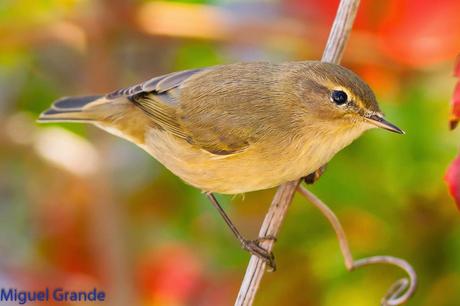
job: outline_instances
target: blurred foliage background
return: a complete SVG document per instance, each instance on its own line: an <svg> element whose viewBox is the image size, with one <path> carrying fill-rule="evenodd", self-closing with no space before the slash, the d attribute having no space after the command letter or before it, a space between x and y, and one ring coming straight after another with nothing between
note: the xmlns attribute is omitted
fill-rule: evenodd
<svg viewBox="0 0 460 306"><path fill-rule="evenodd" d="M0 287L37 288L59 286L80 289L96 287L109 293L108 305L182 306L187 305L232 305L249 257L239 246L216 212L199 191L187 186L139 148L90 126L78 125L39 125L34 122L38 114L59 96L104 93L171 71L216 64L255 60L282 61L320 58L338 2L331 0L214 1L70 0L0 0ZM335 157L324 176L312 189L335 210L343 223L356 257L385 254L403 257L413 264L420 277L419 291L409 305L460 306L460 216L448 194L443 179L445 169L458 151L458 132L448 132L449 101L455 81L451 74L455 56L460 50L460 2L456 0L397 0L381 1L363 0L343 63L361 75L374 89L387 116L407 132L404 137L378 130L370 131ZM335 236L324 218L300 197L296 196L275 248L279 270L265 276L255 305L375 306L390 284L403 273L392 267L371 267L350 273L345 270ZM221 197L227 211L246 236L254 239L275 190L268 190L235 197Z"/></svg>

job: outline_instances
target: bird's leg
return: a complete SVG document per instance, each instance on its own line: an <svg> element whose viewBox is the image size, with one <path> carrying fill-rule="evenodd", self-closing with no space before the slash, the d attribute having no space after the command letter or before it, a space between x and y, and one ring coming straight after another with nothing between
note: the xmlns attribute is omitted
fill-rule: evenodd
<svg viewBox="0 0 460 306"><path fill-rule="evenodd" d="M322 176L325 171L327 167L327 164L324 165L319 168L319 169L312 173L308 175L303 178L306 184L313 184Z"/></svg>
<svg viewBox="0 0 460 306"><path fill-rule="evenodd" d="M259 245L261 241L268 240L276 240L276 238L272 236L262 237L252 240L245 239L230 219L221 206L214 195L215 194L210 193L206 193L206 195L213 205L218 211L234 235L239 241L243 249L249 252L249 253L258 257L264 261L272 272L276 270L276 266L275 259L273 253L266 250Z"/></svg>

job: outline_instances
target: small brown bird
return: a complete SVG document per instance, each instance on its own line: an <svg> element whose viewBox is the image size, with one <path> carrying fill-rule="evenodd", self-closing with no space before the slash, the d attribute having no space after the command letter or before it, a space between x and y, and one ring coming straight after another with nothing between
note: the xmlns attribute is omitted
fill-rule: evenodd
<svg viewBox="0 0 460 306"><path fill-rule="evenodd" d="M210 199L224 217L245 249L264 258L269 264L273 264L273 257L258 246L257 242L244 239L234 227L211 192L234 194L270 188L305 176L322 167L339 151L370 128L379 127L402 134L399 128L385 120L380 110L373 92L357 75L342 66L314 61L279 63L260 62L232 64L177 72L153 78L143 83L100 96L62 98L40 116L39 122L71 121L91 123L113 134L137 144L184 181L206 192Z"/></svg>

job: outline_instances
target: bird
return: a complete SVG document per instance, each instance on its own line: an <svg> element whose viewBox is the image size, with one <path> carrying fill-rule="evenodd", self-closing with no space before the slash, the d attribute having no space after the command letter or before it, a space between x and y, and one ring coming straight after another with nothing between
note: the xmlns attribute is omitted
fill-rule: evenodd
<svg viewBox="0 0 460 306"><path fill-rule="evenodd" d="M400 128L386 120L370 87L354 72L340 65L316 61L294 61L283 63L259 62L236 63L181 71L155 77L139 84L114 91L104 95L61 98L39 116L38 122L80 122L89 123L139 146L185 182L203 191L208 197L246 250L264 259L269 265L274 266L273 254L266 252L259 245L260 240L246 240L231 222L213 194L238 194L270 188L301 178L313 173L328 163L334 155L366 131L377 127L400 134L404 133Z"/></svg>

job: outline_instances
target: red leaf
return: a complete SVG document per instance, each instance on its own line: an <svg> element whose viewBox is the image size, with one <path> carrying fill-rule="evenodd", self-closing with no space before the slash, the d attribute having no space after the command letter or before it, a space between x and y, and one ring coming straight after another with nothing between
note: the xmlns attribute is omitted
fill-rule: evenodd
<svg viewBox="0 0 460 306"><path fill-rule="evenodd" d="M460 53L457 57L457 59L454 69L454 76L458 77L459 79L460 77Z"/></svg>
<svg viewBox="0 0 460 306"><path fill-rule="evenodd" d="M447 170L447 171L444 178L448 185L451 196L453 197L456 202L458 208L460 209L460 154L452 163Z"/></svg>
<svg viewBox="0 0 460 306"><path fill-rule="evenodd" d="M450 122L450 130L454 129L457 125L460 119L460 82L458 82L455 88L452 100L452 108ZM460 71L460 64L459 66L458 64L456 73Z"/></svg>

